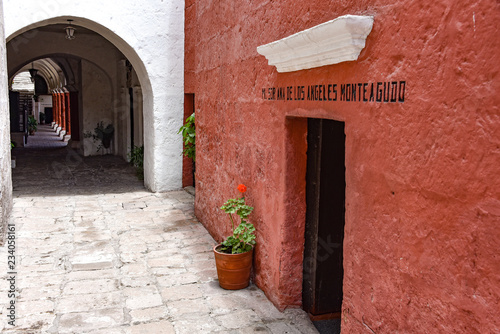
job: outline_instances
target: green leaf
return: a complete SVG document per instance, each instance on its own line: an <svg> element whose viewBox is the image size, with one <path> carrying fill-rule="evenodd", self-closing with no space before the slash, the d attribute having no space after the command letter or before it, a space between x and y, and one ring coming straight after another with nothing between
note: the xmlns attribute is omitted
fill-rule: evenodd
<svg viewBox="0 0 500 334"><path fill-rule="evenodd" d="M183 138L184 147L183 154L189 158L192 158L194 162L196 156L195 143L196 132L195 128L195 113L189 116L186 120L185 124L181 126L177 133L181 133Z"/></svg>
<svg viewBox="0 0 500 334"><path fill-rule="evenodd" d="M233 229L233 235L228 237L223 243L224 251L228 253L237 254L249 251L252 249L252 245L256 245L255 227L247 221L254 208L245 204L245 197L233 198L226 201L220 208L222 210L229 215ZM240 224L234 228L234 222L232 214L236 213L240 219Z"/></svg>

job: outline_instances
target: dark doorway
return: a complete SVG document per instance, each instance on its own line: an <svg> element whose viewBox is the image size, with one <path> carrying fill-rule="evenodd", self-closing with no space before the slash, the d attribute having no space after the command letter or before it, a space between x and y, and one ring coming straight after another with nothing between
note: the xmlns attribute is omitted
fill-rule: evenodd
<svg viewBox="0 0 500 334"><path fill-rule="evenodd" d="M191 186L195 187L195 170L196 166L194 161L190 158L183 156L183 187ZM184 121L195 112L195 94L191 93L184 93Z"/></svg>
<svg viewBox="0 0 500 334"><path fill-rule="evenodd" d="M25 114L20 112L20 96L19 92L9 91L9 95L10 117L10 132L20 132L24 131L23 122L22 118Z"/></svg>
<svg viewBox="0 0 500 334"><path fill-rule="evenodd" d="M53 121L53 108L51 107L46 107L44 108L45 118L45 123L48 124L52 123Z"/></svg>
<svg viewBox="0 0 500 334"><path fill-rule="evenodd" d="M345 214L345 145L344 122L321 119L308 119L308 138L306 186L306 227L304 259L303 302L304 310L308 312L313 320L325 320L333 318L340 318L342 304L343 268L343 245ZM324 333L335 333L335 331L320 331Z"/></svg>

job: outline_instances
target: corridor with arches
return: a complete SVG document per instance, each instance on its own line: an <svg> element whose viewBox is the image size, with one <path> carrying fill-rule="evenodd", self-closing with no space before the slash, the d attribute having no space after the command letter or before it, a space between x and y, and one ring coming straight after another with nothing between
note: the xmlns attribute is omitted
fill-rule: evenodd
<svg viewBox="0 0 500 334"><path fill-rule="evenodd" d="M236 291L224 290L218 284L213 251L216 242L194 215L194 195L186 190L155 193L148 192L138 179L132 166L119 157L112 155L82 157L62 142L48 126L42 126L37 135L28 137L28 146L13 149L18 165L13 169L14 203L12 217L16 227L17 294L15 327L0 320L0 332L7 334L77 333L108 334L163 333L170 334L193 333L318 333L305 312L299 309L290 309L280 313L260 289L253 284L247 289ZM0 279L2 291L7 291L7 246L0 249ZM0 316L8 320L7 293L0 295Z"/></svg>
<svg viewBox="0 0 500 334"><path fill-rule="evenodd" d="M134 168L120 157L112 155L105 155L84 157L71 147L56 134L50 125L39 125L37 133L27 138L27 144L23 147L17 147L12 150L12 156L16 161L15 166L12 170L12 177L14 193L19 196L46 196L59 195L74 196L84 193L118 193L137 189L144 190L144 186L137 176Z"/></svg>
<svg viewBox="0 0 500 334"><path fill-rule="evenodd" d="M142 87L133 65L115 45L94 30L77 25L80 21L68 18L68 23L60 24L61 19L47 21L44 25L30 29L13 37L7 42L8 70L11 93L11 132L26 132L26 126L22 126L31 115L40 123L50 123L62 140L69 141L70 146L84 156L104 154L90 138L97 125L111 126L115 129L111 149L105 153L120 156L125 159L132 148L144 144L143 134ZM24 98L16 97L14 83L17 76L28 71L34 86L31 90L21 90L17 94ZM70 22L73 30L72 39L66 38L65 30Z"/></svg>

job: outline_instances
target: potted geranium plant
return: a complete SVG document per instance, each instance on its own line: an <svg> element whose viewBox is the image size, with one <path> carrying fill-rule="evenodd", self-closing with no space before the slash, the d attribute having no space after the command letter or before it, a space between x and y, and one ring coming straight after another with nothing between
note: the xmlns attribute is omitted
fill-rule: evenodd
<svg viewBox="0 0 500 334"><path fill-rule="evenodd" d="M254 208L250 206L246 205L245 198L242 194L242 197L229 199L221 208L224 212L228 214L231 224L233 234L225 239L222 243L214 247L214 253L216 262L219 284L223 289L233 290L246 288L249 284L255 240L255 227L247 221L248 217ZM245 185L241 184L237 187L241 194L245 193L247 189ZM239 224L235 226L235 214L241 219Z"/></svg>

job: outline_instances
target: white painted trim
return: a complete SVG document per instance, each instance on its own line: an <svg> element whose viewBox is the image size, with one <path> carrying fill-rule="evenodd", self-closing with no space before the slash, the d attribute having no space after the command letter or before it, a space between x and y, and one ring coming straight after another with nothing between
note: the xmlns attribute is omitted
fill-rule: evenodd
<svg viewBox="0 0 500 334"><path fill-rule="evenodd" d="M365 41L372 29L373 23L373 16L345 15L297 33L279 40L263 45L257 47L257 52L267 58L269 65L273 65L277 67L277 72L288 72L307 69L349 61L357 60L360 52L365 46Z"/></svg>

